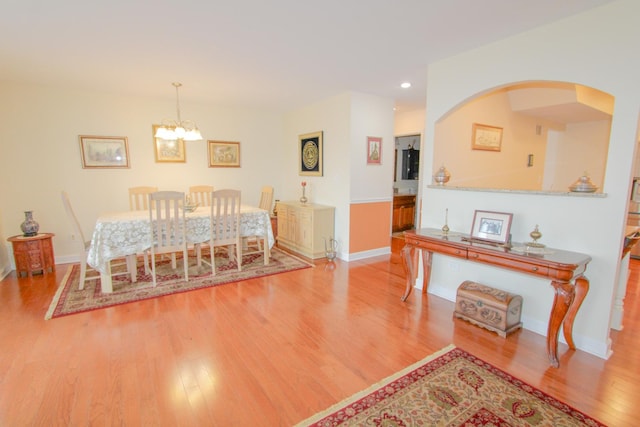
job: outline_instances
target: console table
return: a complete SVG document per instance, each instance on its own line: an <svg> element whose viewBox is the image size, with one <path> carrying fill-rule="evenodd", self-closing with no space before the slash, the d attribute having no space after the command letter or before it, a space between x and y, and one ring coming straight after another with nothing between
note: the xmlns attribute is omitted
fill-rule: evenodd
<svg viewBox="0 0 640 427"><path fill-rule="evenodd" d="M415 231L405 232L405 245L402 251L402 259L406 274L406 288L401 301L406 301L411 292L417 276L416 266L418 261L417 252L422 252L423 270L423 294L427 290L430 278L433 253L469 260L550 279L555 292L553 304L551 310L547 334L547 352L551 365L557 368L559 364L557 353L559 330L562 324L565 339L571 350L576 348L572 337L573 321L589 289L589 280L583 275L591 259L590 255L550 248L542 250L537 249L535 253L516 249L525 247L514 243L511 248L470 240L467 236L457 233L443 234L442 230L425 228Z"/></svg>

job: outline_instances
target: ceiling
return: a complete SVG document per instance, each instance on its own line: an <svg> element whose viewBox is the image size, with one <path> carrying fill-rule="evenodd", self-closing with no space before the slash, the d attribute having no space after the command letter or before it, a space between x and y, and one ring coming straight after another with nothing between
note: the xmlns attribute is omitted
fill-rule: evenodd
<svg viewBox="0 0 640 427"><path fill-rule="evenodd" d="M166 99L176 97L172 82L182 82L181 101L282 110L295 108L350 90L393 98L401 111L424 107L427 64L481 45L543 25L606 3L612 0L325 0L321 1L289 0L209 0L116 0L97 2L82 0L4 0L0 23L0 80L43 84ZM414 84L410 89L400 89L403 80Z"/></svg>

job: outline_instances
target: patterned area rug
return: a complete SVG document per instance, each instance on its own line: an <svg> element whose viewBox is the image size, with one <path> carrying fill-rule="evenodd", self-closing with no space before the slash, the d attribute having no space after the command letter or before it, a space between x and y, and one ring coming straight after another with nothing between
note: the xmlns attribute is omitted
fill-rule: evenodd
<svg viewBox="0 0 640 427"><path fill-rule="evenodd" d="M138 259L137 283L132 283L127 275L113 276L113 294L103 294L100 290L100 279L86 282L83 290L78 290L80 264L75 264L70 267L46 313L45 319L53 318L166 295L219 285L306 268L312 265L273 247L269 265L264 265L262 254L243 255L242 271L238 272L236 262L229 260L226 250L216 251L216 275L212 276L210 267L204 263L198 268L195 256L189 256L189 282L184 282L183 276L182 258L178 257L176 270L171 269L169 255L162 261L157 261L157 287L153 287L151 274L145 274L142 258ZM203 259L209 260L209 252L203 249ZM123 271L124 267L113 268L113 272Z"/></svg>
<svg viewBox="0 0 640 427"><path fill-rule="evenodd" d="M554 426L604 426L597 421L491 365L458 348L451 346L411 366L376 385L302 422L297 426L382 426L389 427L412 426L454 426L458 427L489 426L524 426L531 427Z"/></svg>

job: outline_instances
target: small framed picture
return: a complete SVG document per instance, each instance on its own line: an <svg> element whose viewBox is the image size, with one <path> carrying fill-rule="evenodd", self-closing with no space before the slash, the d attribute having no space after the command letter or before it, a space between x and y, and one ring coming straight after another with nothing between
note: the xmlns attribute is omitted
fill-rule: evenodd
<svg viewBox="0 0 640 427"><path fill-rule="evenodd" d="M472 126L472 149L476 150L501 151L502 129L503 128L475 123Z"/></svg>
<svg viewBox="0 0 640 427"><path fill-rule="evenodd" d="M372 137L368 136L367 139L367 164L379 165L381 164L382 148L382 137Z"/></svg>
<svg viewBox="0 0 640 427"><path fill-rule="evenodd" d="M209 140L208 143L208 149L209 167L240 167L240 142L216 141Z"/></svg>
<svg viewBox="0 0 640 427"><path fill-rule="evenodd" d="M513 214L507 213L475 210L471 234L471 239L481 240L494 243L505 244L509 241L511 223Z"/></svg>
<svg viewBox="0 0 640 427"><path fill-rule="evenodd" d="M306 134L299 135L299 175L316 176L323 176L323 132L320 131Z"/></svg>
<svg viewBox="0 0 640 427"><path fill-rule="evenodd" d="M155 161L159 163L168 162L179 162L183 163L186 162L186 153L184 140L180 139L174 140L166 140L161 138L155 137L157 130L160 125L152 125L152 132L154 143Z"/></svg>
<svg viewBox="0 0 640 427"><path fill-rule="evenodd" d="M130 168L129 158L128 143L127 137L89 136L80 135L79 139L81 151L82 168Z"/></svg>

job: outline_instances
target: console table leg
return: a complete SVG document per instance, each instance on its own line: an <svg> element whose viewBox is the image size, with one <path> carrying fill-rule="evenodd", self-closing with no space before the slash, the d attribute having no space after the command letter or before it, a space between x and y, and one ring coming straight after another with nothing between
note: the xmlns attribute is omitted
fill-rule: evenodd
<svg viewBox="0 0 640 427"><path fill-rule="evenodd" d="M430 279L431 270L432 262L432 252L423 249L421 250L422 254L423 270L423 281L422 292L423 294L427 292L428 287Z"/></svg>
<svg viewBox="0 0 640 427"><path fill-rule="evenodd" d="M414 258L415 248L409 245L405 245L402 250L402 259L406 277L406 286L405 291L401 299L402 301L406 301L406 300L412 291L413 285L415 282L415 277Z"/></svg>
<svg viewBox="0 0 640 427"><path fill-rule="evenodd" d="M550 362L553 367L559 367L558 354L557 356L558 339L560 326L563 322L570 306L574 300L575 292L575 288L571 283L552 281L551 283L555 290L553 305L551 311L547 335L547 351Z"/></svg>
<svg viewBox="0 0 640 427"><path fill-rule="evenodd" d="M580 276L575 281L575 295L573 300L569 307L563 323L563 331L566 342L571 349L575 349L576 347L573 340L572 333L574 320L579 309L586 296L589 289L589 281L585 276Z"/></svg>

